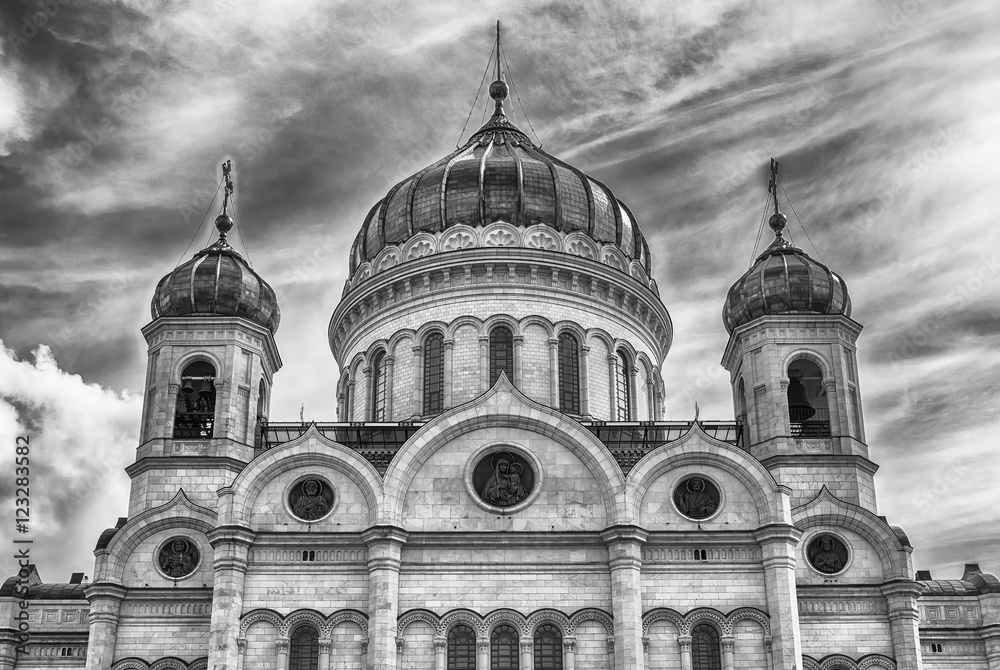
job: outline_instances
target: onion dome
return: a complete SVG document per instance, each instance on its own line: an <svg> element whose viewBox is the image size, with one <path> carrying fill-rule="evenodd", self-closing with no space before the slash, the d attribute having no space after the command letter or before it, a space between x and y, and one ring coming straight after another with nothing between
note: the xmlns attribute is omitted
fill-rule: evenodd
<svg viewBox="0 0 1000 670"><path fill-rule="evenodd" d="M228 243L226 236L233 226L233 219L228 215L224 204L223 211L214 222L221 236L215 243L195 254L192 259L180 265L160 280L156 288L151 306L152 318L167 317L235 316L245 318L275 333L279 325L280 313L274 291ZM227 186L227 202L231 188L231 181Z"/></svg>
<svg viewBox="0 0 1000 670"><path fill-rule="evenodd" d="M379 253L391 246L408 252L407 242L419 235L428 242L417 253L401 253L392 264L432 253L489 245L474 232L501 221L521 231L521 241L516 238L497 246L532 246L526 241L535 229L523 235L528 228L543 226L542 238L553 241L538 248L571 252L583 245L590 249L578 255L596 258L606 256L602 248L610 245L618 249L625 262L614 264L626 272L636 262L648 278L650 271L649 249L629 209L606 185L542 150L505 116L503 104L508 94L508 85L498 77L488 89L495 104L495 113L462 147L393 186L371 209L351 249L350 277L369 262L374 267ZM450 243L451 229L462 226L469 232L458 244ZM589 238L584 244L571 247L579 235Z"/></svg>
<svg viewBox="0 0 1000 670"><path fill-rule="evenodd" d="M729 290L723 310L723 321L730 334L737 328L762 316L789 314L851 315L851 303L845 282L828 268L783 238L782 232L788 219L778 209L775 195L775 211L768 224L775 233L775 240L756 260L752 266ZM776 163L772 163L772 170L776 172Z"/></svg>

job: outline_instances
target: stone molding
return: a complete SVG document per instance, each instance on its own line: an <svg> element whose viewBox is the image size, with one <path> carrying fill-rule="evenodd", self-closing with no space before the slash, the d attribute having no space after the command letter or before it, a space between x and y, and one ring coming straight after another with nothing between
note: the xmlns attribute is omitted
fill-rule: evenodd
<svg viewBox="0 0 1000 670"><path fill-rule="evenodd" d="M837 670L841 668L848 670L866 670L873 667L882 668L889 670L896 670L897 666L894 660L881 654L868 654L857 660L842 654L831 654L818 660L806 655L802 657L803 670Z"/></svg>
<svg viewBox="0 0 1000 670"><path fill-rule="evenodd" d="M546 608L531 613L527 617L514 610L503 608L491 612L483 616L466 609L453 610L439 616L430 611L423 609L409 610L398 617L397 636L402 636L408 626L418 621L426 623L434 627L436 640L443 640L445 645L449 630L456 624L464 624L476 630L477 638L489 642L490 633L497 625L506 624L513 626L518 632L519 637L532 639L538 627L545 624L552 624L561 630L564 640L571 637L575 643L574 635L577 627L585 621L596 621L602 624L610 636L614 632L612 615L595 608L586 608L569 615L554 609Z"/></svg>
<svg viewBox="0 0 1000 670"><path fill-rule="evenodd" d="M339 624L345 622L350 622L358 625L366 639L368 634L368 616L362 612L352 609L342 609L325 616L315 610L307 609L297 610L284 616L272 610L266 609L257 609L243 615L240 620L239 638L245 638L248 630L254 623L265 622L270 623L276 630L278 635L286 638L293 627L298 624L307 623L312 625L318 630L320 638L331 638L333 629Z"/></svg>

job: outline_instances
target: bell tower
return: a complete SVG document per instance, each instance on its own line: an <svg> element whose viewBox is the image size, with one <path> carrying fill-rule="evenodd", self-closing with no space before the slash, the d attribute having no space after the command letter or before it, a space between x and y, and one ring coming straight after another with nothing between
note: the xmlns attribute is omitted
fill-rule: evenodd
<svg viewBox="0 0 1000 670"><path fill-rule="evenodd" d="M223 165L225 192L222 211L215 221L220 238L160 279L151 306L153 321L141 330L149 346L141 435L136 462L127 469L133 481L129 515L168 502L182 485L192 502L214 508L217 489L227 484L254 455L256 426L268 413L272 380L282 363L273 337L281 317L273 290L229 243L226 236L235 224L227 209L234 190L229 161Z"/></svg>
<svg viewBox="0 0 1000 670"><path fill-rule="evenodd" d="M736 415L745 425L745 439L753 454L773 472L780 482L793 488L793 506L813 498L824 484L840 498L875 511L873 476L877 466L868 460L857 371L856 341L863 327L850 318L851 305L845 281L784 238L787 217L780 212L777 195L778 163L772 159L769 189L774 208L768 224L776 237L728 293L722 316L730 336L722 364L730 372Z"/></svg>

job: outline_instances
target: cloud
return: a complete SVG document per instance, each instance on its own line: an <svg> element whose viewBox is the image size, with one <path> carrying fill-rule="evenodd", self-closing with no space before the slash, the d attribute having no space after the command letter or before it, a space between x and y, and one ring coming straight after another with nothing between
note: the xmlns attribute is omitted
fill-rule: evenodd
<svg viewBox="0 0 1000 670"><path fill-rule="evenodd" d="M32 538L31 553L45 581L67 582L71 572L93 573L93 560L87 551L67 551L68 547L92 548L103 529L114 525L117 516L127 514L129 481L122 469L135 458L142 398L126 391L118 392L85 382L81 377L62 371L46 346L36 348L33 361L21 361L0 340L0 436L5 464L14 465L15 440L22 435L30 439L30 532L17 538ZM0 480L0 497L12 503L15 494L14 479L9 476ZM17 568L6 556L0 565L4 577L17 573ZM2 525L4 545L11 546L13 522Z"/></svg>

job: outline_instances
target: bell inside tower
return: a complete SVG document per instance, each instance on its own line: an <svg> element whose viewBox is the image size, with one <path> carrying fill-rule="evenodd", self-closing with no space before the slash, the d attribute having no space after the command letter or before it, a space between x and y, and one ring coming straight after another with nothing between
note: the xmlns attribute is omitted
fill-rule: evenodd
<svg viewBox="0 0 1000 670"><path fill-rule="evenodd" d="M787 391L788 409L792 435L796 437L825 437L830 435L829 412L826 393L824 388L822 371L814 362L804 359L800 359L791 363L788 370L789 385Z"/></svg>
<svg viewBox="0 0 1000 670"><path fill-rule="evenodd" d="M196 361L185 367L182 373L181 384L177 398L173 435L175 439L210 439L213 434L216 394L215 383L216 372L214 366L204 361Z"/></svg>

